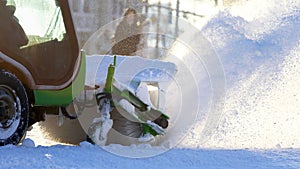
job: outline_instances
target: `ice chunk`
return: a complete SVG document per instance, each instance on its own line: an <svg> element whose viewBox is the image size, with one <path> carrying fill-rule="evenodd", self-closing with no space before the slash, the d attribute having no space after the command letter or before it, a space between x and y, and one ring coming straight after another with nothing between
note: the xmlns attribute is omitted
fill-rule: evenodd
<svg viewBox="0 0 300 169"><path fill-rule="evenodd" d="M80 144L80 147L89 147L94 146L92 144L86 141L82 141L84 142L80 142L79 146Z"/></svg>
<svg viewBox="0 0 300 169"><path fill-rule="evenodd" d="M28 138L27 138L22 142L22 146L27 147L35 147L35 143L32 139Z"/></svg>

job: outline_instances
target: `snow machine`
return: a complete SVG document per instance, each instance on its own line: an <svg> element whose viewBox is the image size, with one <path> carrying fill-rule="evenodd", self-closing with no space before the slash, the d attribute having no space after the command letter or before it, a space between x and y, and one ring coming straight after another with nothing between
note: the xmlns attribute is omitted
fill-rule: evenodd
<svg viewBox="0 0 300 169"><path fill-rule="evenodd" d="M41 128L48 138L63 142L74 144L78 144L86 139L88 134L88 139L92 142L98 145L117 144L127 145L144 143L146 142L154 145L159 144L158 141L163 139L167 131L169 117L164 113L167 109L166 104L166 93L174 75L176 74L177 68L174 63L150 59L143 58L136 56L89 55L88 55L87 54L86 59L87 64L86 71L85 90L80 94L74 98L73 103L66 107L76 110L77 119L69 119L62 116L46 115L46 121L39 124Z"/></svg>
<svg viewBox="0 0 300 169"><path fill-rule="evenodd" d="M87 115L84 110L87 105L86 99L82 105L79 99L82 94L87 92L91 88L92 92L95 97L97 110L95 112L99 117L92 118L87 128L88 137L94 142L101 145L105 142L108 129L113 128L117 131L127 136L133 137L144 138L149 135L153 137L159 135L163 135L165 129L168 125L168 116L159 109L137 96L137 88L142 88L144 83L140 80L134 81L135 91L130 88L131 85L124 86L121 81L116 80L118 75L115 71L117 61L119 57L115 58L115 62L109 66L104 67L108 70L106 75L99 77L106 77L105 84L101 86L95 85L89 88L85 87L86 65L86 57L84 52L80 50L76 34L68 1L60 0L54 0L42 1L30 0L25 2L21 0L0 0L0 15L1 19L0 28L0 139L0 145L17 144L22 141L26 134L33 124L41 121L45 121L45 116L52 115L58 117L58 119L68 119L78 126L70 125L71 129L65 130L65 133L72 135L71 138L78 134L79 130L83 131L78 119L79 115ZM53 134L58 133L55 127L45 125ZM78 111L74 112L75 106Z"/></svg>
<svg viewBox="0 0 300 169"><path fill-rule="evenodd" d="M86 80L86 86L93 86L94 82L98 86L102 86L95 93L95 97L99 106L99 113L93 121L88 123L93 125L83 127L87 130L92 141L99 145L104 145L107 143L116 143L125 144L126 140L131 139L128 144L132 143L147 142L154 140L155 136L164 135L168 124L169 116L164 113L165 108L163 102L165 100L164 92L170 82L172 77L176 72L176 67L173 63L147 59L139 57L111 56L101 56L97 55L95 56L87 57L87 62L92 64L99 63L97 60L101 59L99 66L96 71L92 68L87 68L87 72L96 72L96 78L88 78L91 79L96 79L95 82ZM130 68L125 65L137 65Z"/></svg>

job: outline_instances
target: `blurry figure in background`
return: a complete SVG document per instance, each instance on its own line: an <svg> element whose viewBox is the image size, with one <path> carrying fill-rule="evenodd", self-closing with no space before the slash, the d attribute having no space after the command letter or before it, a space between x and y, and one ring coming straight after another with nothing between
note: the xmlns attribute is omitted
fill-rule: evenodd
<svg viewBox="0 0 300 169"><path fill-rule="evenodd" d="M134 55L138 48L139 43L140 43L142 27L141 21L139 19L135 10L131 8L127 8L125 12L124 17L119 24L116 29L116 31L114 35L112 51L113 56L114 55L125 55L130 56Z"/></svg>

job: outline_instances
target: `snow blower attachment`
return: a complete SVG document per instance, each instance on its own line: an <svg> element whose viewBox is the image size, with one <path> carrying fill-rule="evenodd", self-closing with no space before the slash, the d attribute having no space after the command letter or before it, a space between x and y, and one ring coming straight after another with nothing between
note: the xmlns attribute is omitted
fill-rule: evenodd
<svg viewBox="0 0 300 169"><path fill-rule="evenodd" d="M148 102L144 99L137 96L150 97L148 91L147 86L139 81L139 86L137 91L133 91L128 87L114 79L114 75L116 66L116 56L114 56L114 63L109 65L107 73L105 86L103 89L99 89L96 93L96 99L99 106L99 111L100 117L94 119L92 124L88 130L88 134L91 139L95 144L100 145L105 145L107 140L107 135L110 130L113 129L122 135L125 136L138 139L139 142L147 142L153 140L155 136L160 135L164 135L165 131L164 131L168 126L168 121L169 117L161 111L156 108L148 101Z"/></svg>

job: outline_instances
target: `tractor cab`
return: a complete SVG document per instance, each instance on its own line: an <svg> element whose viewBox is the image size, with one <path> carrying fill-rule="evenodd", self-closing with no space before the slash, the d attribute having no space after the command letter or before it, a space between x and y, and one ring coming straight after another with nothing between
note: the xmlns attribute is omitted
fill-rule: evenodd
<svg viewBox="0 0 300 169"><path fill-rule="evenodd" d="M5 62L5 65L1 64L1 68L3 66L22 78L24 78L26 84L29 88L36 89L61 89L69 85L73 77L74 69L76 73L76 63L79 62L79 49L70 11L67 1L49 0L45 1L27 0L1 0L0 9L0 18L1 16L0 30L1 40L0 38L1 58L2 62ZM21 72L25 73L27 74L23 76Z"/></svg>
<svg viewBox="0 0 300 169"><path fill-rule="evenodd" d="M80 52L68 1L62 0L0 0L0 102L0 145L12 144L16 144L22 139L26 132L27 128L36 122L44 120L44 113L56 114L60 108L65 106L71 103L75 96L83 90L85 75L85 58L84 54Z"/></svg>

